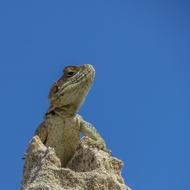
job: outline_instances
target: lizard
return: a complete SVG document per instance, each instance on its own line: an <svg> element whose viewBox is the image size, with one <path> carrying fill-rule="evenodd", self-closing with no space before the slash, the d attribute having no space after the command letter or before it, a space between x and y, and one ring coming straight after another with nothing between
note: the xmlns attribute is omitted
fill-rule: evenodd
<svg viewBox="0 0 190 190"><path fill-rule="evenodd" d="M105 143L103 139L94 127L89 123L84 120L78 113L79 109L83 102L94 80L95 75L95 71L94 67L90 64L84 64L77 66L68 66L64 68L63 74L52 86L49 92L48 97L50 105L48 110L45 115L44 120L36 130L34 135L38 135L42 142L46 147L50 147L54 148L56 154L60 160L62 167L66 167L67 164L74 154L76 149L80 142L80 135L81 133L85 136L89 137L93 146L106 151L107 149Z"/></svg>

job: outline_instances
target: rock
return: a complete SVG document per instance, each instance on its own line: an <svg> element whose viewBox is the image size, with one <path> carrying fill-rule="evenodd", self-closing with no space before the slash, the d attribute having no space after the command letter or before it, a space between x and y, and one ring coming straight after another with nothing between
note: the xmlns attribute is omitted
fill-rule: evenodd
<svg viewBox="0 0 190 190"><path fill-rule="evenodd" d="M68 164L66 168L61 168L61 163L59 159L56 155L54 149L49 147L44 146L38 136L34 136L28 148L24 167L24 171L22 185L22 190L90 190L130 190L130 188L126 186L122 177L121 176L122 161L114 157L112 157L110 153L89 146L88 141L89 139L86 137L82 140L73 157Z"/></svg>

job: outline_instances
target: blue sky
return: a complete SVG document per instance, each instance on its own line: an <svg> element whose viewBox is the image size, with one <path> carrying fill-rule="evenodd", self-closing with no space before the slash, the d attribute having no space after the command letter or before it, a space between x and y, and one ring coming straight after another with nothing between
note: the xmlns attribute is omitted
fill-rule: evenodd
<svg viewBox="0 0 190 190"><path fill-rule="evenodd" d="M95 82L80 112L85 119L93 124L105 139L108 147L112 150L113 155L123 160L125 164L122 173L125 180L134 190L167 190L190 189L190 73L190 2L185 0L106 0L85 0L53 1L0 1L0 76L1 96L0 100L1 130L1 136L0 140L1 148L0 164L1 170L1 189L19 189L22 173L23 162L21 158L33 133L42 120L48 106L47 94L51 85L60 75L64 66L85 63L92 63L97 71Z"/></svg>

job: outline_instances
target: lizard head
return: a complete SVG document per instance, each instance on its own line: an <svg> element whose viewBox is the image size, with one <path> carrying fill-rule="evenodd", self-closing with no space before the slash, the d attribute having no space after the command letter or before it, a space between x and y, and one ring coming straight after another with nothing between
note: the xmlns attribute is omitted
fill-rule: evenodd
<svg viewBox="0 0 190 190"><path fill-rule="evenodd" d="M48 96L51 106L52 109L58 108L59 109L64 109L71 112L76 113L82 103L90 88L93 82L95 74L95 71L92 65L88 64L83 64L85 65L75 66L69 66L65 67L63 71L63 75L53 84Z"/></svg>

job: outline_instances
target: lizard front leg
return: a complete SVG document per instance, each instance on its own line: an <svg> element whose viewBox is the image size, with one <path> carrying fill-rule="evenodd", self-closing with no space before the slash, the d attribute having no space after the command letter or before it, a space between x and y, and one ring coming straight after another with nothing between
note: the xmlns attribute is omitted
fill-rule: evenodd
<svg viewBox="0 0 190 190"><path fill-rule="evenodd" d="M42 122L38 128L36 129L35 134L36 136L37 134L44 145L45 145L47 138L48 134L47 125L46 127L45 122Z"/></svg>
<svg viewBox="0 0 190 190"><path fill-rule="evenodd" d="M40 124L40 125L36 130L34 135L36 135L40 138L41 142L45 145L45 143L47 139L48 133L47 128L44 122ZM24 153L23 157L21 158L24 159L25 159L27 155L27 153Z"/></svg>
<svg viewBox="0 0 190 190"><path fill-rule="evenodd" d="M108 151L106 147L106 145L103 139L94 127L89 123L84 120L81 116L77 115L78 118L80 123L79 122L80 126L80 133L81 131L84 135L85 136L89 137L91 139L89 143L91 147L96 147L105 151Z"/></svg>

